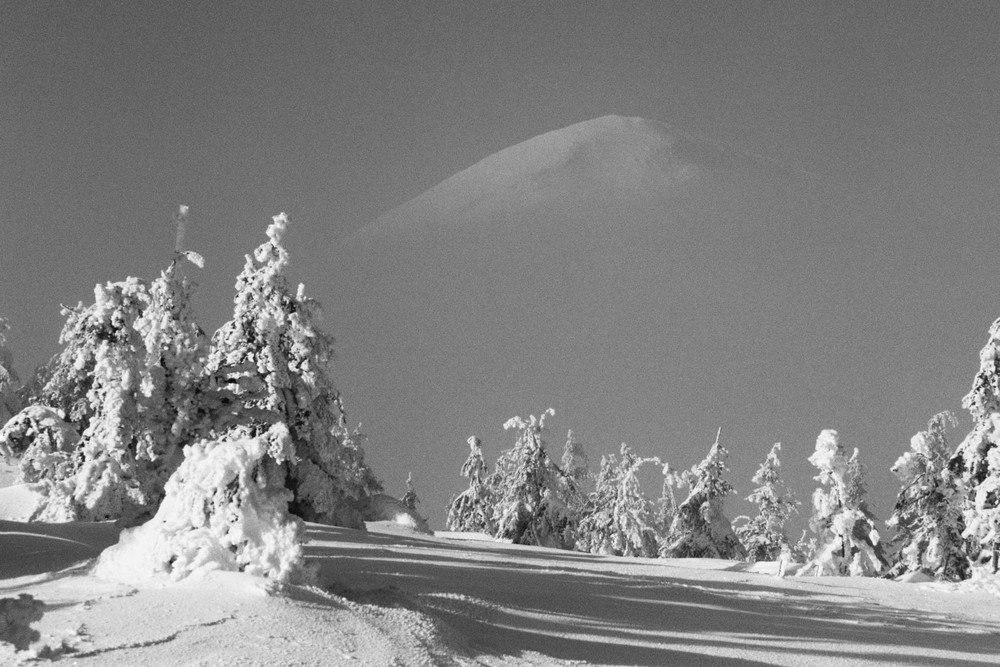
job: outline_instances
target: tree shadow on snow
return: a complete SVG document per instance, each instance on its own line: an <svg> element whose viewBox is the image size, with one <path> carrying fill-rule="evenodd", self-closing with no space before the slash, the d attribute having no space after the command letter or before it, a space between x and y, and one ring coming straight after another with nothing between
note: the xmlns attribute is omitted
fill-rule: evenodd
<svg viewBox="0 0 1000 667"><path fill-rule="evenodd" d="M306 547L307 557L320 566L320 582L331 590L363 604L412 606L461 632L479 653L501 656L531 651L564 660L637 665L754 663L775 654L833 661L849 657L859 661L937 665L963 665L976 656L985 661L995 654L997 638L992 627L970 627L939 615L883 606L857 599L857 592L835 588L809 591L786 582L771 585L766 575L729 573L742 581L726 581L706 570L706 579L671 576L671 567L659 561L629 561L555 550L529 549L485 542L445 542L441 540L382 535L310 526L310 537L316 541ZM950 659L931 651L948 651L968 658ZM625 566L646 571L642 574L615 572Z"/></svg>

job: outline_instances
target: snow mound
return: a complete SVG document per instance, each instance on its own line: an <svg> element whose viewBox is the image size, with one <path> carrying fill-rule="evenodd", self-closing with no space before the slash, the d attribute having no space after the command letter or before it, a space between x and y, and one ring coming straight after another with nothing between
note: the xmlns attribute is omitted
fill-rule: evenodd
<svg viewBox="0 0 1000 667"><path fill-rule="evenodd" d="M41 495L26 485L14 485L0 488L0 520L21 521L28 521L34 515L42 500Z"/></svg>
<svg viewBox="0 0 1000 667"><path fill-rule="evenodd" d="M291 443L287 428L277 423L261 436L232 440L204 441L185 448L185 461L167 482L165 498L156 515L146 524L123 532L119 543L101 553L95 572L99 577L126 582L136 582L166 575L174 581L195 573L219 569L244 572L279 580L292 579L302 574L302 522L288 515L287 508L292 493L283 487L284 470L277 464L288 459Z"/></svg>
<svg viewBox="0 0 1000 667"><path fill-rule="evenodd" d="M430 535L434 534L424 518L415 510L408 507L399 500L386 494L376 494L367 499L363 512L364 522L385 522L394 523L411 529L416 532Z"/></svg>

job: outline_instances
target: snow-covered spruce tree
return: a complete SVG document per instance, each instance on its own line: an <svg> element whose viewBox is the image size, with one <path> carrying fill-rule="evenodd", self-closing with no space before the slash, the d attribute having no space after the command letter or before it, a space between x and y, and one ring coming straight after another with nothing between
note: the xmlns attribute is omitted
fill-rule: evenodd
<svg viewBox="0 0 1000 667"><path fill-rule="evenodd" d="M219 440L204 440L185 448L185 459L167 482L165 497L153 518L142 525L123 532L118 543L101 553L95 573L101 577L124 581L135 581L161 575L177 580L196 572L220 569L244 572L281 581L309 581L309 572L305 569L302 548L304 524L287 512L292 493L284 485L286 473L282 466L294 456L293 441L285 424L276 423L255 436L240 437L235 429Z"/></svg>
<svg viewBox="0 0 1000 667"><path fill-rule="evenodd" d="M416 506L420 501L415 491L412 471L410 471L406 480L406 491L401 500L402 505L408 509L416 511Z"/></svg>
<svg viewBox="0 0 1000 667"><path fill-rule="evenodd" d="M278 423L287 424L295 454L281 464L288 471L285 483L293 493L290 511L310 521L363 529L364 504L382 488L364 460L360 434L347 428L342 402L328 375L332 355L332 338L319 328L321 310L318 302L306 296L303 284L292 293L285 274L289 262L288 254L281 241L289 223L285 214L275 216L267 231L269 240L246 257L245 267L237 279L233 318L215 333L207 366L210 376L232 388L240 406L239 422L226 428L225 439L254 438Z"/></svg>
<svg viewBox="0 0 1000 667"><path fill-rule="evenodd" d="M469 479L469 487L452 499L447 508L446 526L448 530L460 532L484 532L492 535L495 531L495 525L493 521L493 496L489 481L490 477L488 467L483 457L482 444L478 437L470 436L467 441L470 448L470 453L461 470L461 474Z"/></svg>
<svg viewBox="0 0 1000 667"><path fill-rule="evenodd" d="M558 479L556 494L558 500L565 509L566 525L563 532L563 544L576 544L578 525L583 512L588 493L588 487L592 487L593 474L590 472L589 461L582 442L569 430L564 448L560 468L562 474Z"/></svg>
<svg viewBox="0 0 1000 667"><path fill-rule="evenodd" d="M6 333L9 329L9 324L4 317L0 315L0 427L4 424L20 410L21 404L19 396L20 382L14 368L13 356L6 344Z"/></svg>
<svg viewBox="0 0 1000 667"><path fill-rule="evenodd" d="M996 573L1000 551L1000 355L1000 318L990 326L988 342L980 352L980 367L974 379L972 388L963 400L963 406L969 411L974 423L973 428L958 447L949 464L950 469L961 475L961 483L968 495L964 510L965 528L963 536L969 540L973 553L992 553L993 569Z"/></svg>
<svg viewBox="0 0 1000 667"><path fill-rule="evenodd" d="M746 558L746 550L733 531L729 520L724 513L724 501L726 496L734 492L732 485L724 478L727 468L725 463L728 453L720 444L721 428L705 460L692 468L688 476L689 496L679 507L671 529L671 541L659 550L662 557L681 558L686 557L717 558L741 560Z"/></svg>
<svg viewBox="0 0 1000 667"><path fill-rule="evenodd" d="M46 521L102 520L136 516L148 508L151 499L145 497L137 474L137 441L143 425L138 404L145 355L141 336L134 325L147 305L149 297L146 285L136 277L124 281L94 286L94 304L62 311L68 317L59 341L64 345L44 394L48 404L64 414L81 435L77 450L69 455L67 465L38 464L31 455L23 457L21 467L23 481L34 481L43 495L39 518ZM31 479L32 470L48 470L60 476ZM47 459L53 454L44 448L30 448Z"/></svg>
<svg viewBox="0 0 1000 667"><path fill-rule="evenodd" d="M785 525L800 503L794 499L792 492L785 487L780 478L780 462L778 455L781 447L780 443L775 443L764 461L752 479L757 487L746 499L758 506L758 514L752 518L745 516L738 517L734 522L738 524L735 529L736 535L747 550L747 559L753 562L778 560L783 549L792 550L785 531Z"/></svg>
<svg viewBox="0 0 1000 667"><path fill-rule="evenodd" d="M888 566L875 524L875 519L866 504L863 471L857 448L849 459L835 430L823 430L817 440L816 450L808 459L820 472L815 478L822 486L815 491L813 497L813 514L810 520L810 527L817 536L818 547L812 560L799 570L798 575L871 576L883 573Z"/></svg>
<svg viewBox="0 0 1000 667"><path fill-rule="evenodd" d="M117 519L134 522L151 516L162 498L167 477L180 465L182 445L203 432L198 393L207 340L194 320L189 304L193 286L179 274L182 259L200 263L198 255L184 251L178 246L171 264L150 286L133 276L122 282L95 286L95 304L65 310L68 317L61 339L66 347L52 365L52 375L41 396L58 413L66 414L81 435L77 451L68 456L68 464L54 465L53 454L46 442L31 448L22 463L22 479L35 483L44 495L39 516L44 520L94 520ZM181 239L186 208L178 216L178 244ZM36 454L46 460L35 461Z"/></svg>
<svg viewBox="0 0 1000 667"><path fill-rule="evenodd" d="M638 473L644 464L662 464L657 457L648 458L638 457L623 442L618 460L613 454L602 457L601 468L594 491L587 502L577 530L578 535L577 550L588 552L633 557L656 557L660 534L657 528L655 508L642 491Z"/></svg>
<svg viewBox="0 0 1000 667"><path fill-rule="evenodd" d="M494 502L493 517L496 537L518 544L535 545L572 549L573 518L567 508L560 499L559 490L566 477L548 455L543 438L545 417L555 414L550 408L539 417L531 416L526 420L514 416L503 425L506 430L514 429L517 433L515 445L500 455L494 472L488 480Z"/></svg>
<svg viewBox="0 0 1000 667"><path fill-rule="evenodd" d="M656 505L656 522L661 544L671 541L671 529L678 510L678 506L676 498L676 491L682 489L686 486L686 474L678 474L669 463L664 463L662 467L663 483L662 481L661 495Z"/></svg>
<svg viewBox="0 0 1000 667"><path fill-rule="evenodd" d="M910 451L905 452L891 468L902 484L892 516L886 523L897 530L893 543L899 558L888 574L895 577L907 572L921 571L951 581L958 581L970 577L970 568L965 539L961 536L965 528L963 512L964 498L958 477L947 468L950 452L945 433L946 426L957 424L951 412L942 412L931 418L926 430L915 434L910 442Z"/></svg>

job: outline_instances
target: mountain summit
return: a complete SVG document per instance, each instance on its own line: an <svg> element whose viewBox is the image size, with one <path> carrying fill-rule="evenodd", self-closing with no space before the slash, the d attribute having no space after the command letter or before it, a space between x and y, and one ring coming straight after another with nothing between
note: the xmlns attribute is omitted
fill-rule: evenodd
<svg viewBox="0 0 1000 667"><path fill-rule="evenodd" d="M852 345L835 314L852 303L834 250L839 232L820 182L771 161L730 151L656 121L610 115L542 135L493 154L374 221L334 261L339 381L354 415L360 417L373 440L372 458L404 480L409 469L428 485L422 491L432 523L461 481L457 474L468 435L482 436L490 458L509 445L499 427L510 416L556 408L555 429L572 429L589 442L593 461L626 441L640 452L665 455L676 467L694 464L719 426L746 433L757 446L769 445L790 427L791 416L811 408L818 392L796 376L796 366L812 366L816 348L834 355ZM736 449L733 464L738 470L745 455L748 479L759 452ZM801 441L814 440L812 421ZM396 462L379 462L380 450Z"/></svg>

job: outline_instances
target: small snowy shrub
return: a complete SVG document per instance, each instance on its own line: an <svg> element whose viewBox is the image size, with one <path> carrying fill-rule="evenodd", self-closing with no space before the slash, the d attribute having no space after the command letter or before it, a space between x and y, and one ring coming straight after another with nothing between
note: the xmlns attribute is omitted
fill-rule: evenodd
<svg viewBox="0 0 1000 667"><path fill-rule="evenodd" d="M31 623L41 620L44 613L44 603L27 594L21 594L16 598L0 598L0 642L12 643L16 651L27 650L30 644L40 638L40 633L30 627Z"/></svg>
<svg viewBox="0 0 1000 667"><path fill-rule="evenodd" d="M239 571L283 581L300 577L303 564L302 539L305 526L286 511L292 495L284 486L285 470L280 466L294 453L290 436L284 424L276 424L260 435L202 442L186 447L184 461L167 482L165 497L154 517L141 526L123 531L118 544L101 553L96 572L101 577L130 581L165 575L177 580L196 572L217 569Z"/></svg>
<svg viewBox="0 0 1000 667"><path fill-rule="evenodd" d="M757 505L759 514L752 518L744 516L736 518L740 523L735 531L742 544L746 547L748 560L755 562L778 560L783 551L791 551L791 546L783 528L793 513L797 511L798 501L794 500L792 493L782 483L780 477L780 461L778 457L781 444L776 442L752 480L758 487L747 497L748 501Z"/></svg>
<svg viewBox="0 0 1000 667"><path fill-rule="evenodd" d="M724 498L734 491L732 485L724 478L727 468L725 463L728 453L719 442L721 429L706 458L691 469L687 476L690 489L689 496L678 508L671 530L671 541L660 550L661 557L682 558L686 557L717 558L740 560L746 558L746 550L733 531L729 520L724 513Z"/></svg>
<svg viewBox="0 0 1000 667"><path fill-rule="evenodd" d="M39 405L31 405L19 412L0 430L0 455L20 457L20 471L18 481L49 493L49 502L42 505L34 518L46 521L60 522L73 520L76 514L72 502L72 473L80 439L75 427L64 420L64 415L55 409Z"/></svg>
<svg viewBox="0 0 1000 667"><path fill-rule="evenodd" d="M821 472L814 478L823 485L814 492L813 501L814 510L809 525L817 536L817 549L812 559L798 571L798 575L871 576L883 573L887 567L874 517L866 505L862 466L856 448L851 458L847 457L836 430L823 430L817 440L816 449L808 460Z"/></svg>

